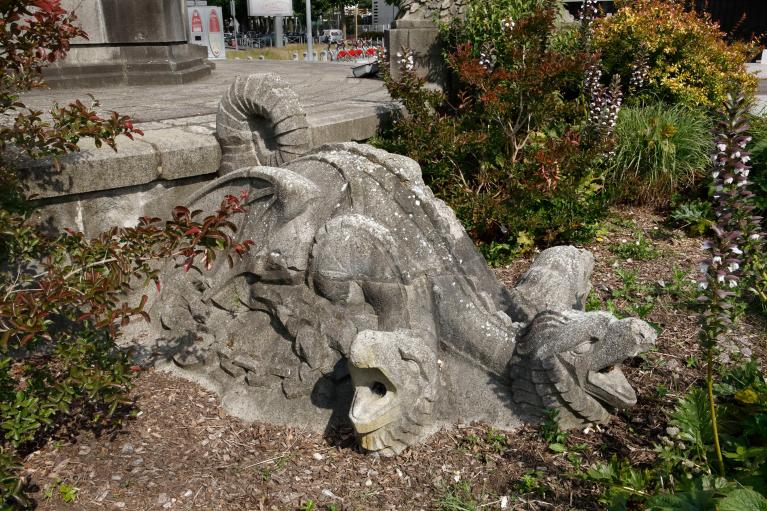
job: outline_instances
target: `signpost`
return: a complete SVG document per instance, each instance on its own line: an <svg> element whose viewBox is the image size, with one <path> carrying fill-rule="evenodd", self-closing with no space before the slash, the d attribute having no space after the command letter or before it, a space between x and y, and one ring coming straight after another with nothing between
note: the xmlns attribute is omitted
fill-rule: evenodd
<svg viewBox="0 0 767 511"><path fill-rule="evenodd" d="M313 59L313 42L311 8L311 0L306 0L306 24L307 46L307 60L312 61Z"/></svg>
<svg viewBox="0 0 767 511"><path fill-rule="evenodd" d="M239 33L239 24L236 17L235 6L235 0L230 0L230 11L232 18L233 24L232 22L233 34L234 38L233 39L233 46L235 50L239 49L238 37Z"/></svg>
<svg viewBox="0 0 767 511"><path fill-rule="evenodd" d="M248 16L264 16L268 17L281 16L292 16L293 12L292 4L292 0L248 0Z"/></svg>
<svg viewBox="0 0 767 511"><path fill-rule="evenodd" d="M274 17L274 23L273 42L274 46L279 48L283 47L283 16L293 16L292 0L248 0L248 16L257 16Z"/></svg>

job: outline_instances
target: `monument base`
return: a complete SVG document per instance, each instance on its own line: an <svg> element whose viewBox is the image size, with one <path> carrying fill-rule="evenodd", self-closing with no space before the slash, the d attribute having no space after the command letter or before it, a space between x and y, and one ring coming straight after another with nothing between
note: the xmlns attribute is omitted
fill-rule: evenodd
<svg viewBox="0 0 767 511"><path fill-rule="evenodd" d="M168 43L160 45L130 45L98 46L92 45L72 46L67 58L44 69L44 79L51 88L94 87L121 85L184 84L208 76L215 65L207 61L207 51L205 47L184 43Z"/></svg>
<svg viewBox="0 0 767 511"><path fill-rule="evenodd" d="M433 22L420 20L396 20L388 32L388 50L390 57L390 69L392 77L397 80L401 79L400 63L397 54L409 49L414 52L414 64L416 74L429 82L440 86L444 89L447 84L447 71L442 54L443 49L439 39L439 30Z"/></svg>

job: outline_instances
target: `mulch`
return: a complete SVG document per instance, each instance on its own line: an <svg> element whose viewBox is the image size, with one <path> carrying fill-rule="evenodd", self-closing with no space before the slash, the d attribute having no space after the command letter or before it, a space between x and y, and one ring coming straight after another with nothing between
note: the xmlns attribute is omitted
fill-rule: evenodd
<svg viewBox="0 0 767 511"><path fill-rule="evenodd" d="M53 441L25 459L25 469L39 489L33 495L42 510L150 510L154 509L255 510L342 510L497 509L544 510L599 509L600 487L574 475L578 466L587 467L616 455L630 459L634 465L651 465L655 458L652 441L665 430L666 412L687 389L700 383L697 310L671 296L659 295L646 319L661 329L656 350L626 363L624 371L638 392L638 406L617 415L609 424L590 431L572 431L567 439L568 453L553 452L532 424L510 432L496 432L484 424L461 424L445 429L393 459L359 453L351 429L343 428L323 434L266 424L244 422L225 413L216 396L185 380L151 369L139 374L132 394L138 412L115 433L98 436L88 432L73 440ZM657 290L671 282L674 268L689 269L688 280L695 279L700 241L663 225L660 218L643 209L624 208L615 212L616 223L588 247L595 255L594 290L603 302L612 299L619 308L627 304L613 295L622 285L617 268L635 272L640 283ZM641 229L662 253L652 261L628 261L617 258L609 247L631 237ZM751 348L763 364L767 359L767 337L764 319L747 313L733 337ZM530 264L530 256L496 272L499 278L511 286ZM78 489L75 503L63 503L61 485Z"/></svg>

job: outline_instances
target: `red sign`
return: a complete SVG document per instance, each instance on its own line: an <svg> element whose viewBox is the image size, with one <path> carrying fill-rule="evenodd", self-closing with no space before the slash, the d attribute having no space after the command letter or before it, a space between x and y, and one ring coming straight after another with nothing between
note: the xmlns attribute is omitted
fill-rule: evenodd
<svg viewBox="0 0 767 511"><path fill-rule="evenodd" d="M192 18L191 27L192 32L196 32L203 33L203 27L202 20L200 14L198 10L194 10L192 14Z"/></svg>
<svg viewBox="0 0 767 511"><path fill-rule="evenodd" d="M214 57L218 57L222 54L223 48L223 38L221 35L221 25L215 8L211 8L209 12L209 33L208 37L210 50L213 56Z"/></svg>
<svg viewBox="0 0 767 511"><path fill-rule="evenodd" d="M210 10L209 29L209 33L216 33L221 32L221 28L220 23L215 10Z"/></svg>

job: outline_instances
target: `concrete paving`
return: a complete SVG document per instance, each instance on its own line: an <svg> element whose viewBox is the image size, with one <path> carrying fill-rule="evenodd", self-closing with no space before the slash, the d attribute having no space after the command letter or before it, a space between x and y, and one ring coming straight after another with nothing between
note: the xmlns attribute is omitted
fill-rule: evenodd
<svg viewBox="0 0 767 511"><path fill-rule="evenodd" d="M81 144L82 152L64 159L63 171L52 184L48 171L49 161L28 162L28 166L39 179L32 178L29 183L30 191L42 199L140 185L159 179L171 180L216 173L220 164L220 147L215 137L216 115L220 99L236 77L257 73L277 73L295 89L306 112L312 147L332 142L361 141L372 137L400 106L390 98L381 80L353 78L349 63L323 63L280 61L232 60L219 62L211 76L189 84L81 88L61 90L37 90L24 95L21 100L30 107L47 112L54 103L66 104L77 98L87 102L89 94L98 99L102 113L114 111L131 116L146 135L133 142L122 140L118 145L118 154L107 148L96 149L87 139Z"/></svg>
<svg viewBox="0 0 767 511"><path fill-rule="evenodd" d="M278 74L293 86L300 97L311 124L323 124L326 117L337 118L341 113L345 117L359 116L390 108L392 103L381 80L353 78L351 72L352 65L348 63L320 63L285 61L229 60L216 62L216 68L211 76L192 83L181 85L163 85L106 87L54 90L38 90L24 95L23 100L30 106L44 109L55 101L64 104L75 98L87 99L87 94L92 94L99 99L104 110L113 110L132 117L140 124L215 114L221 97L231 84L236 76L272 72ZM144 126L151 129L154 125Z"/></svg>

